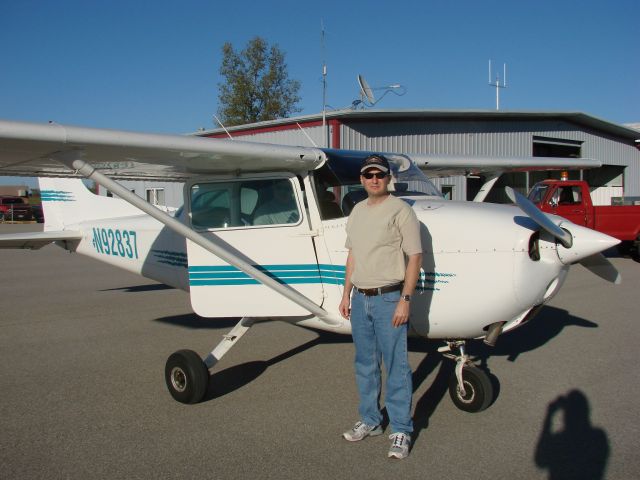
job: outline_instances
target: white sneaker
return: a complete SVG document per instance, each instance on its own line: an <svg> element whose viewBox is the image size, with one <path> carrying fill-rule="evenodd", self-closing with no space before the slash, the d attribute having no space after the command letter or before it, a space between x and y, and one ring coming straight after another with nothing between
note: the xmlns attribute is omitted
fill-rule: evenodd
<svg viewBox="0 0 640 480"><path fill-rule="evenodd" d="M343 437L348 441L352 442L359 441L363 439L368 436L376 436L382 434L383 432L381 425L371 426L359 421L355 425L352 429L348 431L343 433Z"/></svg>
<svg viewBox="0 0 640 480"><path fill-rule="evenodd" d="M389 437L392 441L392 443L388 453L388 457L391 458L401 459L405 458L409 455L409 451L411 439L409 435L402 433L392 433Z"/></svg>

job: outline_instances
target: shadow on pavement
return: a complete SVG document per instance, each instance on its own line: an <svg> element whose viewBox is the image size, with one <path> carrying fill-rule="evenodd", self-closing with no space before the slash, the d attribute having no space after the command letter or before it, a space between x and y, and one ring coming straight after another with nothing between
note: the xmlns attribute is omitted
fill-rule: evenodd
<svg viewBox="0 0 640 480"><path fill-rule="evenodd" d="M508 361L514 361L523 353L534 350L544 345L561 333L566 327L575 326L586 328L597 328L599 324L571 315L567 310L546 306L540 310L537 316L528 323L500 337L495 347L489 347L481 342L474 342L469 344L468 352L481 360L482 366L486 367L488 356L507 356Z"/></svg>
<svg viewBox="0 0 640 480"><path fill-rule="evenodd" d="M589 403L584 393L579 390L572 390L566 395L558 397L548 405L547 412L534 455L534 459L537 466L542 469L548 470L549 479L566 479L599 480L604 478L604 474L610 453L610 447L606 432L600 428L596 428L591 425Z"/></svg>
<svg viewBox="0 0 640 480"><path fill-rule="evenodd" d="M208 388L203 401L208 401L225 395L245 386L257 378L271 366L290 358L309 349L321 344L351 343L351 336L328 333L322 333L318 333L318 337L278 355L266 361L253 361L233 366L223 370L215 372L210 375Z"/></svg>

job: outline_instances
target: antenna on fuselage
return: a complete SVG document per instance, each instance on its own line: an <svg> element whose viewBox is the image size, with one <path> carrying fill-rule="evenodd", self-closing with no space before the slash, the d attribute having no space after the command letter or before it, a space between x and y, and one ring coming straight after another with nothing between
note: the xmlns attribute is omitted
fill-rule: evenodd
<svg viewBox="0 0 640 480"><path fill-rule="evenodd" d="M501 85L500 81L499 72L496 72L495 82L492 83L492 71L491 58L489 61L489 85L496 87L496 110L499 110L499 94L500 88L507 88L506 75L506 63L503 64L503 77L502 79L503 81Z"/></svg>
<svg viewBox="0 0 640 480"><path fill-rule="evenodd" d="M230 135L230 134L224 125L220 120L214 113L213 116L214 118L217 122L223 129L227 135L231 140L234 140L234 137Z"/></svg>

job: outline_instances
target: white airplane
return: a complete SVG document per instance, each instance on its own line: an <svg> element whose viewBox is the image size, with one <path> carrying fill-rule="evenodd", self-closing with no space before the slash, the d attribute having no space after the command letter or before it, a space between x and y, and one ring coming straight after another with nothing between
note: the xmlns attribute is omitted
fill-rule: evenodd
<svg viewBox="0 0 640 480"><path fill-rule="evenodd" d="M359 164L369 152L296 147L171 135L160 135L4 121L0 121L0 174L39 176L45 219L44 232L0 235L0 246L7 248L39 248L52 242L72 252L79 253L189 292L194 311L202 317L241 317L240 321L204 359L191 350L180 350L169 357L164 370L167 386L173 398L184 403L198 403L206 393L210 370L258 319L277 319L317 329L350 334L350 323L337 312L343 287L347 251L344 246L346 217L354 204L366 196L359 184ZM480 339L493 346L499 336L528 322L561 288L571 264L579 262L604 279L619 283L619 273L599 252L617 244L618 240L554 216L543 214L521 195L507 187L508 193L519 207L480 202L501 172L534 169L599 167L600 162L586 159L443 158L420 155L385 154L392 164L392 191L412 206L422 224L423 267L411 312L411 334L445 342L440 351L457 362L449 389L453 402L462 410L476 412L488 408L495 396L487 373L475 366L465 351L466 341ZM184 181L184 207L172 214L157 209L110 178L163 178ZM489 180L474 202L446 201L420 169L440 175L488 173ZM88 177L120 198L95 196L76 177Z"/></svg>

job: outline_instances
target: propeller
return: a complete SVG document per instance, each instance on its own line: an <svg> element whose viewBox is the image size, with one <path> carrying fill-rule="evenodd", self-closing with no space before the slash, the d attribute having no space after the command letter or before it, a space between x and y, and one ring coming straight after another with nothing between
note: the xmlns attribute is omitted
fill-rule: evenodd
<svg viewBox="0 0 640 480"><path fill-rule="evenodd" d="M599 252L619 243L619 240L591 229L570 223L573 234L557 225L525 197L510 187L505 187L505 191L508 197L526 214L543 229L553 236L566 250L558 248L558 256L564 264L579 263L596 275L605 280L615 284L621 284L621 276L613 264ZM572 249L575 237L576 248Z"/></svg>
<svg viewBox="0 0 640 480"><path fill-rule="evenodd" d="M573 244L573 237L569 232L561 228L554 223L528 199L512 188L507 186L505 188L505 192L512 202L518 205L521 209L526 214L543 229L553 236L566 248L571 248Z"/></svg>
<svg viewBox="0 0 640 480"><path fill-rule="evenodd" d="M609 260L604 257L601 253L598 253L580 260L580 264L596 275L605 280L617 285L621 283L622 279L621 275Z"/></svg>

